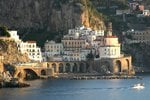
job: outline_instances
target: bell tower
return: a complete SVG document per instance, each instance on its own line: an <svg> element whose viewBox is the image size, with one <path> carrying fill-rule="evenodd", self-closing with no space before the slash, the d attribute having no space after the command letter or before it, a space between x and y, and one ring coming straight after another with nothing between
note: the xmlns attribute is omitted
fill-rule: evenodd
<svg viewBox="0 0 150 100"><path fill-rule="evenodd" d="M106 36L112 36L112 23L110 21L107 25L107 31Z"/></svg>

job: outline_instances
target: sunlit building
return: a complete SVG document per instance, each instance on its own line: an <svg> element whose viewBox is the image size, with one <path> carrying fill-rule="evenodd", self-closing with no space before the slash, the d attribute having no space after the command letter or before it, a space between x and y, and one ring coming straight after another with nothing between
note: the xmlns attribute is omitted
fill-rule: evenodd
<svg viewBox="0 0 150 100"><path fill-rule="evenodd" d="M62 43L57 43L54 41L46 41L44 45L44 48L46 56L50 57L55 55L59 55L63 54L64 50L63 45Z"/></svg>
<svg viewBox="0 0 150 100"><path fill-rule="evenodd" d="M108 28L107 34L104 36L103 45L100 46L99 50L100 58L119 58L121 54L120 53L120 46L121 46L118 40L118 37L112 35L112 28L111 23Z"/></svg>
<svg viewBox="0 0 150 100"><path fill-rule="evenodd" d="M41 50L38 46L37 48L37 45L35 41L29 41L25 42L18 42L17 44L18 50L22 53L26 53L28 56L30 60L35 61L40 61L41 62L42 61L42 57Z"/></svg>

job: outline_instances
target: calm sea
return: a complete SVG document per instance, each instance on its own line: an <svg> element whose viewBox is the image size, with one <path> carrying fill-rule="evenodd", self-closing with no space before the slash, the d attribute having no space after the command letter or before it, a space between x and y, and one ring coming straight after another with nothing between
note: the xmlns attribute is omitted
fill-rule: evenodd
<svg viewBox="0 0 150 100"><path fill-rule="evenodd" d="M143 75L142 74L143 78L142 80L137 79L119 80L118 79L114 80L40 80L30 81L31 87L25 88L14 88L0 89L0 100L150 100L150 74L145 74L147 75ZM132 89L132 86L137 83L143 83L145 84L145 88L142 90L140 90Z"/></svg>

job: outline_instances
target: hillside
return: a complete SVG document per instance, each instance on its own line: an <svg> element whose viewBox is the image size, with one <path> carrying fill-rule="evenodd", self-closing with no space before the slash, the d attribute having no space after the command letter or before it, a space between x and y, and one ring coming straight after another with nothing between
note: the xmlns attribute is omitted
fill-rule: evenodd
<svg viewBox="0 0 150 100"><path fill-rule="evenodd" d="M105 25L103 19L102 14L98 13L93 5L89 0L39 0L0 0L0 14L1 12L0 19L0 24L6 26L11 29L18 29L22 39L27 40L35 40L39 43L38 44L42 42L42 43L48 39L54 39L55 36L63 36L61 35L67 33L68 29L73 28L77 26L81 26L83 24L94 29L105 29Z"/></svg>

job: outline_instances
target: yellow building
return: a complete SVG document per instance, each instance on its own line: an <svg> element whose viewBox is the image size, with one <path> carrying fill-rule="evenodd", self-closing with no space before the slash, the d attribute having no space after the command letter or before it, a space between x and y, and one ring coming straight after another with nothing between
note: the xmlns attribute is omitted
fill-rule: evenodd
<svg viewBox="0 0 150 100"><path fill-rule="evenodd" d="M76 39L69 37L67 38L63 38L62 42L65 50L79 50L86 47L86 40L84 39L78 38L80 39Z"/></svg>

